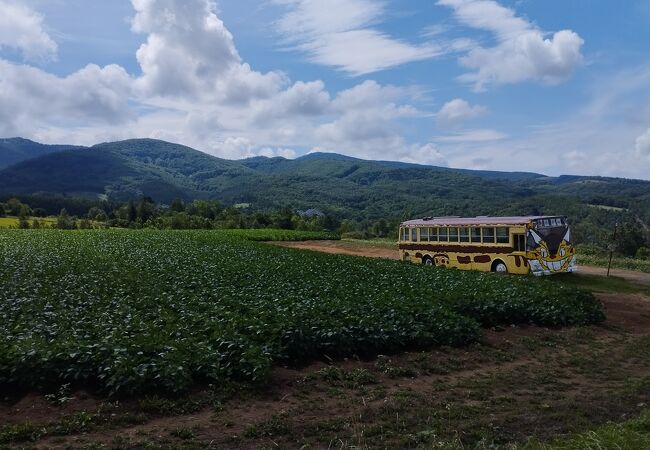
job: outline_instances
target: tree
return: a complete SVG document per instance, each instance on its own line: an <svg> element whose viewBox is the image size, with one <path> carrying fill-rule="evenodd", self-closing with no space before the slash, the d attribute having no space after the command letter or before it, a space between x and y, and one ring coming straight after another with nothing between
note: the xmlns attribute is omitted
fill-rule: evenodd
<svg viewBox="0 0 650 450"><path fill-rule="evenodd" d="M177 198L173 200L173 201L170 208L172 212L184 212L185 210L185 206L183 200L179 198Z"/></svg>
<svg viewBox="0 0 650 450"><path fill-rule="evenodd" d="M5 208L3 203L0 203L0 217L4 217L6 215L5 211L4 207Z"/></svg>
<svg viewBox="0 0 650 450"><path fill-rule="evenodd" d="M372 232L375 236L385 238L383 237L388 237L388 236L390 232L390 227L385 219L383 219L383 218L373 224L372 228Z"/></svg>
<svg viewBox="0 0 650 450"><path fill-rule="evenodd" d="M91 221L86 218L84 218L78 221L78 225L79 229L92 229L92 226Z"/></svg>
<svg viewBox="0 0 650 450"><path fill-rule="evenodd" d="M127 207L127 220L131 223L135 222L138 216L137 211L135 204L133 200L129 200Z"/></svg>
<svg viewBox="0 0 650 450"><path fill-rule="evenodd" d="M293 216L293 212L291 208L285 207L278 211L272 218L272 223L274 228L285 229L293 229L293 224L292 220Z"/></svg>
<svg viewBox="0 0 650 450"><path fill-rule="evenodd" d="M616 233L615 244L617 252L618 252L625 256L634 257L639 249L646 244L644 235L642 229L639 224L632 222L626 222L619 226Z"/></svg>
<svg viewBox="0 0 650 450"><path fill-rule="evenodd" d="M29 209L27 205L22 204L19 211L18 215L19 223L19 228L24 229L30 228L29 227L28 217L29 215Z"/></svg>
<svg viewBox="0 0 650 450"><path fill-rule="evenodd" d="M57 220L54 228L61 229L69 230L75 228L75 223L70 217L66 209L64 207L57 216Z"/></svg>
<svg viewBox="0 0 650 450"><path fill-rule="evenodd" d="M105 221L106 219L106 214L104 210L96 206L92 207L88 210L87 216L90 220L99 221Z"/></svg>
<svg viewBox="0 0 650 450"><path fill-rule="evenodd" d="M149 197L144 197L138 204L136 210L137 219L144 224L153 217L156 213L156 207L154 201Z"/></svg>
<svg viewBox="0 0 650 450"><path fill-rule="evenodd" d="M7 201L6 205L6 209L9 215L15 216L19 215L22 207L25 206L22 202L16 198L12 198Z"/></svg>

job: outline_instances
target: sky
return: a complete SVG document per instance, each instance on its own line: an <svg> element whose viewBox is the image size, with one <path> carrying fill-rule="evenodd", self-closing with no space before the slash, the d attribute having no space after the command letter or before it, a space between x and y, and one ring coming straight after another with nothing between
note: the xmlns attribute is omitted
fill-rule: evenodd
<svg viewBox="0 0 650 450"><path fill-rule="evenodd" d="M551 175L570 174L615 176L650 179L650 1L524 0L219 0L0 0L0 137L19 136L46 143L91 144L145 136L183 144L219 157L235 159L261 155L293 158L313 151L334 152L367 159L392 160L461 168L537 172Z"/></svg>

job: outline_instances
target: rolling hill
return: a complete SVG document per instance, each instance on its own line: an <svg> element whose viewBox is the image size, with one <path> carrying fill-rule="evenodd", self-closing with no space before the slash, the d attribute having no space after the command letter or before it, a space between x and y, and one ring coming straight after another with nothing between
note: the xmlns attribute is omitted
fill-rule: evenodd
<svg viewBox="0 0 650 450"><path fill-rule="evenodd" d="M20 162L38 157L44 155L65 150L84 148L70 145L51 145L41 144L27 139L19 138L6 138L0 140L0 169L16 164Z"/></svg>
<svg viewBox="0 0 650 450"><path fill-rule="evenodd" d="M0 170L0 194L29 195L50 193L91 198L105 198L119 201L148 196L159 202L170 203L174 198L193 199L207 198L217 199L226 204L249 203L255 209L272 209L288 205L300 209L316 207L339 216L360 221L426 215L564 213L579 217L592 216L592 223L608 223L607 216L614 212L600 206L619 208L632 213L646 224L650 224L650 181L614 178L573 176L550 177L535 173L515 172L474 171L386 161L369 161L330 153L314 153L295 159L256 157L237 161L221 159L185 146L149 139L135 139L101 144L86 148L57 147L58 151L24 160Z"/></svg>

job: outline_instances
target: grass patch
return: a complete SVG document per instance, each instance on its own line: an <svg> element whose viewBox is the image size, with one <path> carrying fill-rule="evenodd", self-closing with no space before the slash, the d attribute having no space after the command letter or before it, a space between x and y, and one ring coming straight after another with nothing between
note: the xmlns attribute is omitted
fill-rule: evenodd
<svg viewBox="0 0 650 450"><path fill-rule="evenodd" d="M565 273L558 274L548 277L551 282L559 283L576 287L596 292L615 293L638 293L646 295L650 295L650 287L632 282L620 277L612 276L608 277L599 275L584 274L578 273Z"/></svg>
<svg viewBox="0 0 650 450"><path fill-rule="evenodd" d="M609 423L593 430L573 435L569 437L553 441L549 443L531 442L520 447L524 450L603 450L607 449L626 450L631 450L650 449L650 412L646 411L638 418L622 423Z"/></svg>

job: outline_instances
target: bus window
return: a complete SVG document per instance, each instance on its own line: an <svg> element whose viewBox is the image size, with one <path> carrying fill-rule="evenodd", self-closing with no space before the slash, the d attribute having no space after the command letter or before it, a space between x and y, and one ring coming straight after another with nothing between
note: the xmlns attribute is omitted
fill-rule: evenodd
<svg viewBox="0 0 650 450"><path fill-rule="evenodd" d="M440 227L439 230L439 241L442 242L447 242L448 240L448 228L444 227Z"/></svg>
<svg viewBox="0 0 650 450"><path fill-rule="evenodd" d="M463 227L462 226L459 230L459 234L460 242L469 242L469 228Z"/></svg>
<svg viewBox="0 0 650 450"><path fill-rule="evenodd" d="M509 229L506 227L497 227L496 230L496 242L499 243L509 243Z"/></svg>
<svg viewBox="0 0 650 450"><path fill-rule="evenodd" d="M484 227L483 230L483 240L481 240L485 243L494 243L495 241L495 237L494 228L492 227Z"/></svg>
<svg viewBox="0 0 650 450"><path fill-rule="evenodd" d="M411 231L411 240L412 242L416 242L418 241L418 237L417 228L412 228Z"/></svg>
<svg viewBox="0 0 650 450"><path fill-rule="evenodd" d="M481 229L476 227L472 227L471 230L471 242L474 243L480 243L481 241Z"/></svg>
<svg viewBox="0 0 650 450"><path fill-rule="evenodd" d="M526 242L525 235L523 234L513 234L513 237L514 251L518 251L522 252L526 250Z"/></svg>
<svg viewBox="0 0 650 450"><path fill-rule="evenodd" d="M424 242L428 242L429 240L429 228L425 227L421 228L420 229L420 241Z"/></svg>
<svg viewBox="0 0 650 450"><path fill-rule="evenodd" d="M406 239L406 228L400 228L400 239L401 241L405 241Z"/></svg>
<svg viewBox="0 0 650 450"><path fill-rule="evenodd" d="M456 227L450 227L449 230L449 242L458 242L458 228Z"/></svg>
<svg viewBox="0 0 650 450"><path fill-rule="evenodd" d="M438 228L436 227L432 227L434 228L430 228L429 236L429 240L432 242L434 242L438 241Z"/></svg>

